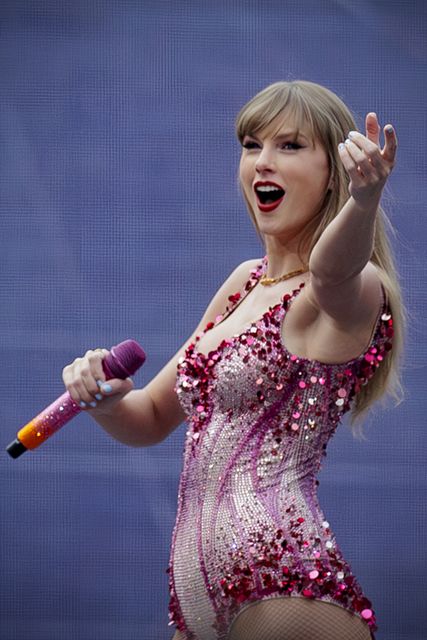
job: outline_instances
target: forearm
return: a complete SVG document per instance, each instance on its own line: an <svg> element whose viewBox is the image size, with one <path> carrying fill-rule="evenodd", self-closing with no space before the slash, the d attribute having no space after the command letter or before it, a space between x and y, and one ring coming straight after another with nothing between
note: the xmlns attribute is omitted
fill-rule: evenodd
<svg viewBox="0 0 427 640"><path fill-rule="evenodd" d="M312 252L309 263L310 272L319 280L331 284L338 284L361 272L371 258L374 245L375 223L379 200L368 209L360 207L351 196L337 216L327 227L316 244Z"/></svg>
<svg viewBox="0 0 427 640"><path fill-rule="evenodd" d="M151 446L158 443L160 440L153 404L149 395L144 389L130 392L116 404L112 410L104 414L97 412L88 412L95 421L111 436L120 442L129 446L136 447L142 447Z"/></svg>

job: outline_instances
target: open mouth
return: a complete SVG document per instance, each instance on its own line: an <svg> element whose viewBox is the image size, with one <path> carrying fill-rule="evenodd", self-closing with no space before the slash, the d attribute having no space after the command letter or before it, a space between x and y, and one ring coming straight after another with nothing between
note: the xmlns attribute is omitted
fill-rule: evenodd
<svg viewBox="0 0 427 640"><path fill-rule="evenodd" d="M277 185L270 183L259 184L259 183L255 185L255 191L258 203L259 208L263 211L270 211L276 208L280 203L285 195L285 191Z"/></svg>

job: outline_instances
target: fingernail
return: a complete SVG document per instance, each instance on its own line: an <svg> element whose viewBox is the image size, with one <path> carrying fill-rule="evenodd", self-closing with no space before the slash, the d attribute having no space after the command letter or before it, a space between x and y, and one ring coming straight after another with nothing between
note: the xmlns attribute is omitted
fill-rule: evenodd
<svg viewBox="0 0 427 640"><path fill-rule="evenodd" d="M87 406L86 402L82 401L81 402L80 400L79 405L82 408L86 408Z"/></svg>
<svg viewBox="0 0 427 640"><path fill-rule="evenodd" d="M100 401L101 399L102 401L103 397L100 393L99 393L95 394L95 396L96 400Z"/></svg>
<svg viewBox="0 0 427 640"><path fill-rule="evenodd" d="M345 140L345 145L349 145L350 144L350 140L348 139Z"/></svg>
<svg viewBox="0 0 427 640"><path fill-rule="evenodd" d="M103 383L103 381L101 380L97 380L97 383L98 387L101 387Z"/></svg>
<svg viewBox="0 0 427 640"><path fill-rule="evenodd" d="M89 403L91 407L95 408L97 405L98 404L94 401L93 401Z"/></svg>
<svg viewBox="0 0 427 640"><path fill-rule="evenodd" d="M388 134L394 133L393 132L393 127L391 126L387 126L386 129L385 129Z"/></svg>
<svg viewBox="0 0 427 640"><path fill-rule="evenodd" d="M338 149L342 151L343 150L345 149L345 145L344 143L340 143L338 146Z"/></svg>
<svg viewBox="0 0 427 640"><path fill-rule="evenodd" d="M112 389L111 385L107 384L103 384L101 387L102 391L105 393L111 393Z"/></svg>
<svg viewBox="0 0 427 640"><path fill-rule="evenodd" d="M351 131L348 133L348 137L351 138L358 132L354 131Z"/></svg>

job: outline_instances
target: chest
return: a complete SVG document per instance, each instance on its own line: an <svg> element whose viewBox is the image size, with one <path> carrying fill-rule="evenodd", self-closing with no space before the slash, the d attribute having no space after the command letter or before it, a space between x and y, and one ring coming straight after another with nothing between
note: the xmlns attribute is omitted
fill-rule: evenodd
<svg viewBox="0 0 427 640"><path fill-rule="evenodd" d="M314 321L309 309L305 309L302 293L303 282L300 288L286 291L264 290L257 285L254 290L243 296L238 302L231 305L228 311L223 314L223 319L216 323L214 327L204 332L200 337L197 344L197 351L205 355L215 350L223 341L238 337L259 323L267 318L267 324L271 310L274 310L274 320L279 330L282 340L287 339L289 333L292 344L300 348L303 346L301 340L305 334L308 323ZM297 296L301 299L302 305L295 306ZM290 317L285 323L285 315Z"/></svg>
<svg viewBox="0 0 427 640"><path fill-rule="evenodd" d="M347 362L359 356L367 346L371 337L373 326L368 326L358 330L348 330L334 326L330 319L313 307L307 300L308 285L279 293L273 290L261 291L258 285L231 308L224 318L200 337L197 346L197 351L205 355L215 350L223 341L231 339L247 331L260 320L266 317L271 309L279 309L279 313L275 313L275 317L278 321L281 342L287 352L308 359L328 364ZM285 302L286 297L290 298Z"/></svg>

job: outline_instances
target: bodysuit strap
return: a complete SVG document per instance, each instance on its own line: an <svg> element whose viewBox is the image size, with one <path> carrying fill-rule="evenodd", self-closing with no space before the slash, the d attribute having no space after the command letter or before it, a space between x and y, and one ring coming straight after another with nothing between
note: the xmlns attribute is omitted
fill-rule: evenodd
<svg viewBox="0 0 427 640"><path fill-rule="evenodd" d="M240 291L233 294L228 297L229 304L225 308L224 312L215 318L214 326L215 326L224 320L245 298L258 282L261 277L266 270L267 264L267 257L266 255L258 265L250 271L250 277Z"/></svg>

